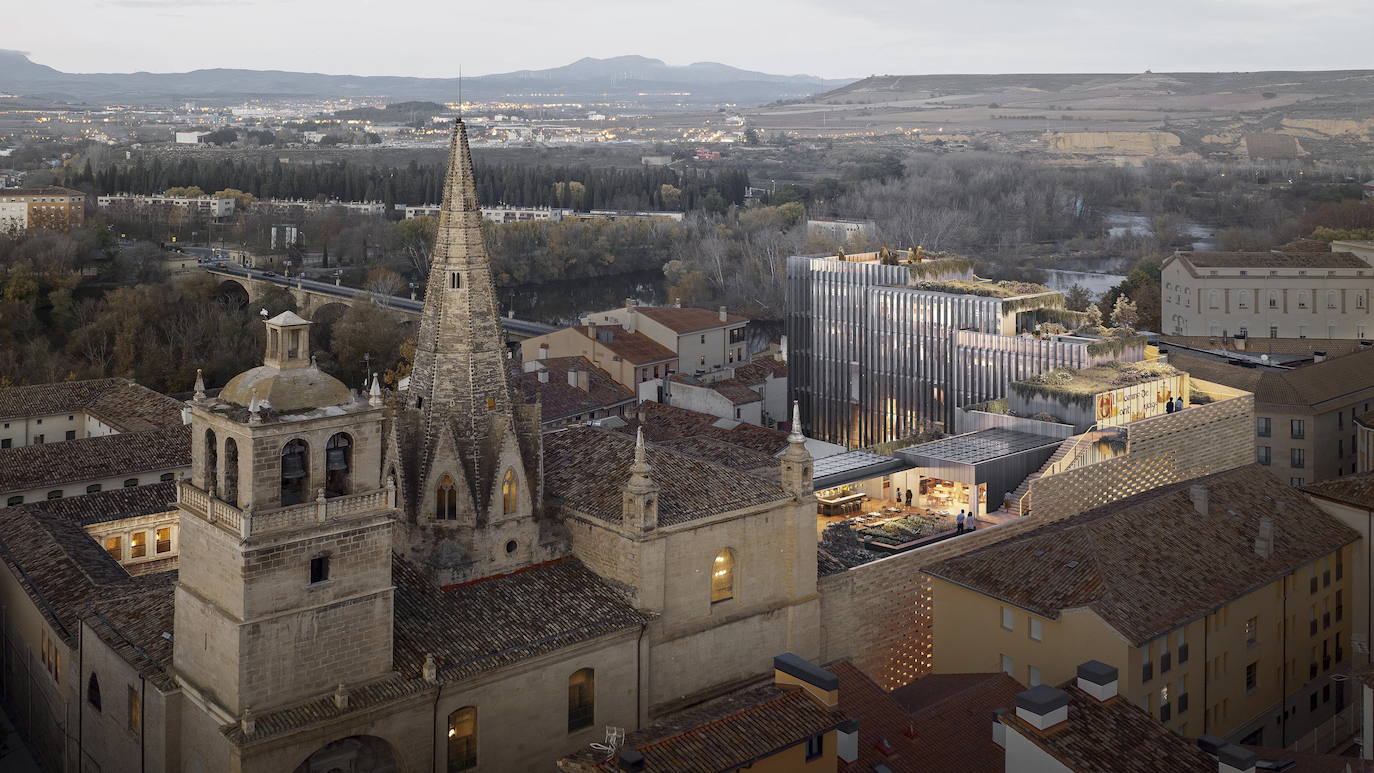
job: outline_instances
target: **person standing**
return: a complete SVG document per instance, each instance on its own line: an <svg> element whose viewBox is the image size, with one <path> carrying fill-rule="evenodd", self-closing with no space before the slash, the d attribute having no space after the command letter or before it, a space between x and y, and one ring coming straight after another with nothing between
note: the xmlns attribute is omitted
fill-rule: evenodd
<svg viewBox="0 0 1374 773"><path fill-rule="evenodd" d="M956 518L956 534L962 534L965 526L965 513L961 508Z"/></svg>
<svg viewBox="0 0 1374 773"><path fill-rule="evenodd" d="M970 532L974 531L976 528L976 518L973 513L969 513L965 523L966 530Z"/></svg>

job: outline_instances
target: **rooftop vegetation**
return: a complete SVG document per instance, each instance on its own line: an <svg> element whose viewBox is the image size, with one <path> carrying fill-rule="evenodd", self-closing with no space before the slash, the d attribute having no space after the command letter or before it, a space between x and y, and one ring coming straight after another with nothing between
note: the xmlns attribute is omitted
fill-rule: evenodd
<svg viewBox="0 0 1374 773"><path fill-rule="evenodd" d="M1042 294L1054 292L1047 287L1036 283L1012 281L994 281L977 279L969 280L945 279L941 280L918 280L911 285L915 289L954 294L972 295L1004 299L1016 298L1022 296Z"/></svg>
<svg viewBox="0 0 1374 773"><path fill-rule="evenodd" d="M1156 361L1127 363L1113 361L1100 366L1076 370L1068 369L1058 369L1033 376L1011 384L1012 390L1021 396L1028 397L1038 394L1054 396L1076 402L1089 401L1099 393L1183 374L1179 370L1166 363Z"/></svg>

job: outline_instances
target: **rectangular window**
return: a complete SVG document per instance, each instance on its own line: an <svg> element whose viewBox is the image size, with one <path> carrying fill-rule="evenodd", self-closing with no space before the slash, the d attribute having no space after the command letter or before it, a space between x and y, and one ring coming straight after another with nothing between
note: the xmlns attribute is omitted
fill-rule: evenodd
<svg viewBox="0 0 1374 773"><path fill-rule="evenodd" d="M132 534L130 540L130 558L138 558L145 557L147 548L146 541L146 532L139 531Z"/></svg>
<svg viewBox="0 0 1374 773"><path fill-rule="evenodd" d="M1038 686L1041 682L1040 670L1036 667L1032 666L1028 666L1027 674L1028 678L1027 685L1031 687Z"/></svg>
<svg viewBox="0 0 1374 773"><path fill-rule="evenodd" d="M1042 641L1042 622L1038 619L1031 617L1029 620L1029 638L1036 641Z"/></svg>
<svg viewBox="0 0 1374 773"><path fill-rule="evenodd" d="M1257 463L1267 466L1271 464L1271 450L1269 446L1256 446L1256 459Z"/></svg>
<svg viewBox="0 0 1374 773"><path fill-rule="evenodd" d="M824 752L824 734L819 734L808 737L806 748L806 760L810 761L819 758Z"/></svg>
<svg viewBox="0 0 1374 773"><path fill-rule="evenodd" d="M1252 662L1246 666L1245 683L1247 692L1257 689L1257 672L1258 662Z"/></svg>
<svg viewBox="0 0 1374 773"><path fill-rule="evenodd" d="M1010 676L1014 676L1014 662L1012 658L1006 655L1001 655L1001 670L1006 674Z"/></svg>
<svg viewBox="0 0 1374 773"><path fill-rule="evenodd" d="M1165 650L1160 657L1160 673L1162 674L1166 673L1171 669L1172 663L1171 653Z"/></svg>
<svg viewBox="0 0 1374 773"><path fill-rule="evenodd" d="M1290 437L1293 439L1303 439L1305 436L1305 421L1300 419L1290 420Z"/></svg>
<svg viewBox="0 0 1374 773"><path fill-rule="evenodd" d="M170 552L171 550L171 532L170 527L161 527L156 530L156 553L160 554Z"/></svg>
<svg viewBox="0 0 1374 773"><path fill-rule="evenodd" d="M142 714L142 703L140 693L132 686L128 686L128 731L135 733L141 732Z"/></svg>
<svg viewBox="0 0 1374 773"><path fill-rule="evenodd" d="M76 438L76 434L75 430L67 430L65 433L65 440L73 440Z"/></svg>
<svg viewBox="0 0 1374 773"><path fill-rule="evenodd" d="M118 536L104 538L104 549L117 561L122 560L122 538Z"/></svg>
<svg viewBox="0 0 1374 773"><path fill-rule="evenodd" d="M1300 469L1305 467L1305 449L1299 448L1292 448L1290 451L1290 468Z"/></svg>
<svg viewBox="0 0 1374 773"><path fill-rule="evenodd" d="M1001 626L1007 630L1014 630L1014 613L1012 609L1005 607L1001 607Z"/></svg>
<svg viewBox="0 0 1374 773"><path fill-rule="evenodd" d="M5 439L0 439L0 449L8 449L12 447L12 439L8 438L3 438Z"/></svg>
<svg viewBox="0 0 1374 773"><path fill-rule="evenodd" d="M1290 477L1290 486L1295 487L1301 487L1305 485L1305 479L1302 477Z"/></svg>
<svg viewBox="0 0 1374 773"><path fill-rule="evenodd" d="M310 584L316 584L329 580L330 568L330 560L328 556L320 556L311 559L310 564Z"/></svg>
<svg viewBox="0 0 1374 773"><path fill-rule="evenodd" d="M1267 437L1271 436L1272 426L1272 420L1268 417L1257 417L1256 421L1257 425L1257 435L1261 437Z"/></svg>

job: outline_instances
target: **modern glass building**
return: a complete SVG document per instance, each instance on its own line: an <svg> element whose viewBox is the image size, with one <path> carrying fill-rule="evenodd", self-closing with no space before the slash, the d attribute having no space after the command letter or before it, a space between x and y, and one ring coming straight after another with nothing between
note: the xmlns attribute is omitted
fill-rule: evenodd
<svg viewBox="0 0 1374 773"><path fill-rule="evenodd" d="M1063 296L1039 286L973 282L968 260L935 258L912 265L883 265L872 253L852 256L796 256L788 258L787 275L789 387L799 404L808 436L858 449L909 436L927 427L953 428L954 411L961 406L1004 397L1009 383L1057 367L1081 368L1101 360L1087 352L1092 339L1068 335L1034 337L1037 309L1062 308Z"/></svg>

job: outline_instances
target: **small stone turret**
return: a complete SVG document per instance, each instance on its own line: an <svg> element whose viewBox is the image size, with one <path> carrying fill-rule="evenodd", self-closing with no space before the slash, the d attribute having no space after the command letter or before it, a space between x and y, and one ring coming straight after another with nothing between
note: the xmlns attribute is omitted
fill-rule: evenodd
<svg viewBox="0 0 1374 773"><path fill-rule="evenodd" d="M623 490L623 524L625 529L632 534L637 535L649 532L657 527L657 516L659 487L651 476L651 467L647 461L642 426L637 433L634 460L631 466L629 479Z"/></svg>
<svg viewBox="0 0 1374 773"><path fill-rule="evenodd" d="M812 468L813 458L805 446L806 439L801 428L799 404L794 401L792 415L791 430L788 438L789 444L781 456L781 481L783 488L797 498L803 498L812 494Z"/></svg>

